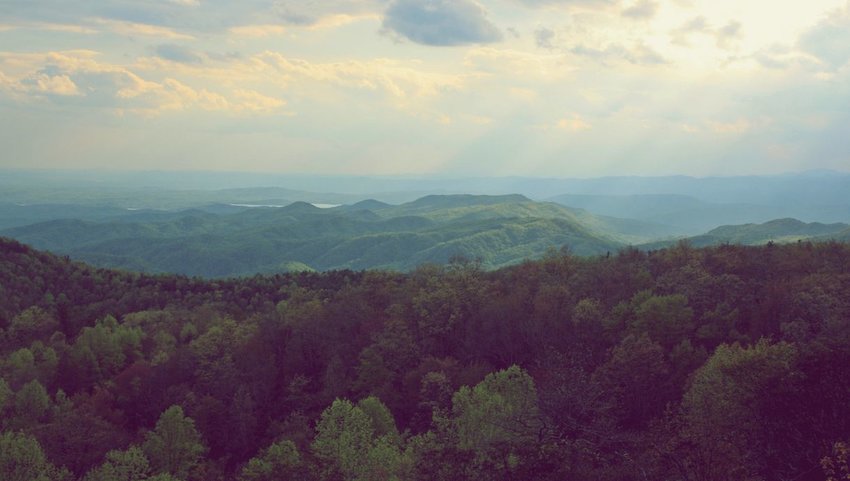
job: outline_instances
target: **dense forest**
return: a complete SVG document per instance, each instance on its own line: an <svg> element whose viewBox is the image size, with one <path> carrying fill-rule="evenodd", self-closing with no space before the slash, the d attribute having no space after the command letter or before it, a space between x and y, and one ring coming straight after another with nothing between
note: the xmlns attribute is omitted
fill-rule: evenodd
<svg viewBox="0 0 850 481"><path fill-rule="evenodd" d="M478 261L459 258L446 265L424 265L407 273L383 271L338 271L213 280L97 269L0 238L0 476L4 481L429 480L662 480L689 481L849 479L850 446L850 246L836 242L694 248L685 242L649 253L631 249L595 257L577 257L566 251L550 251L543 259L487 272Z"/></svg>

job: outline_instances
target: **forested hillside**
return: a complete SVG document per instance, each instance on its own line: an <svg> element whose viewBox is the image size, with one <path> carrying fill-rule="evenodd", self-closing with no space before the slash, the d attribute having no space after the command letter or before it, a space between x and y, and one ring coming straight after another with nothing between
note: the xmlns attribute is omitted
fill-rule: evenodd
<svg viewBox="0 0 850 481"><path fill-rule="evenodd" d="M725 244L760 245L771 243L786 243L806 240L819 242L830 241L847 241L850 230L850 225L843 223L824 224L820 223L805 223L796 219L782 218L759 224L727 225L718 227L704 234L687 238L687 242L694 247L702 247ZM641 249L656 249L675 245L679 240L664 240L641 245Z"/></svg>
<svg viewBox="0 0 850 481"><path fill-rule="evenodd" d="M7 240L0 241L0 479L11 481L389 480L802 480L845 479L850 427L850 246L836 243L690 248L686 243L650 253L632 249L588 259L552 251L545 259L488 272L475 262L458 260L446 266L423 265L409 273L335 271L213 281L96 269Z"/></svg>
<svg viewBox="0 0 850 481"><path fill-rule="evenodd" d="M613 251L625 244L643 242L654 238L655 226L644 222L599 216L551 203L534 202L520 195L492 196L457 195L453 196L429 196L398 206L369 201L324 210L304 201L277 208L251 208L221 205L176 212L144 211L128 213L124 218L98 222L75 219L56 220L1 230L0 234L95 265L155 273L171 273L217 277L285 272L293 268L323 270L350 268L409 270L425 262L445 263L456 255L482 259L485 268L497 268L541 256L549 249L567 246L577 255L595 255Z"/></svg>

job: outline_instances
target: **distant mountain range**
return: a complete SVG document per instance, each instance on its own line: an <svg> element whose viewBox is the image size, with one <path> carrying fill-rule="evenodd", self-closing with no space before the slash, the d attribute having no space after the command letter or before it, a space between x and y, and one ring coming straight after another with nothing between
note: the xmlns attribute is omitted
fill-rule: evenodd
<svg viewBox="0 0 850 481"><path fill-rule="evenodd" d="M213 277L307 269L366 268L410 269L424 262L444 262L455 255L481 258L487 267L499 267L542 255L547 249L567 246L578 255L602 254L630 244L648 248L664 247L686 236L695 245L778 242L850 238L850 174L824 171L772 176L718 177L608 177L596 179L377 177L311 176L200 172L66 172L0 171L0 234L98 265L153 272L172 272Z"/></svg>
<svg viewBox="0 0 850 481"><path fill-rule="evenodd" d="M153 272L168 272L215 277L286 271L294 268L324 270L343 268L357 269L378 268L406 270L426 262L446 262L455 255L481 259L486 267L498 267L541 256L549 249L567 246L577 255L594 255L616 250L626 244L646 241L660 227L644 222L599 216L547 202L534 202L521 195L491 196L456 195L444 196L432 195L399 206L372 200L323 209L304 202L296 202L281 208L250 208L220 205L177 212L141 211L126 212L123 217L104 221L69 219L56 220L2 230L1 235L101 266Z"/></svg>
<svg viewBox="0 0 850 481"><path fill-rule="evenodd" d="M802 240L813 241L824 241L835 240L843 242L850 242L850 225L843 223L824 224L820 223L805 223L795 219L786 218L773 220L762 224L729 225L718 227L704 234L687 238L690 244L696 247L701 247L724 244L761 245L771 242L783 243L794 242ZM679 241L668 240L644 244L640 248L649 249L655 249L669 246Z"/></svg>
<svg viewBox="0 0 850 481"><path fill-rule="evenodd" d="M693 235L705 232L721 225L732 225L752 223L761 223L780 218L795 218L823 222L850 221L850 193L847 193L848 199L846 204L827 205L812 205L807 203L762 205L747 203L721 203L704 201L688 195L674 194L605 195L566 194L553 197L549 200L568 206L585 209L596 214L625 218L629 218L666 226L670 230L680 235Z"/></svg>

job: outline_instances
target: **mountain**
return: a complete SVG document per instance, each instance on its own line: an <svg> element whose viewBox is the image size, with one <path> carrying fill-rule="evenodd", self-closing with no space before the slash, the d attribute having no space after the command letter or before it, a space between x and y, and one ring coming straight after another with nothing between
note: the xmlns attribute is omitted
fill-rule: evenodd
<svg viewBox="0 0 850 481"><path fill-rule="evenodd" d="M562 205L585 209L595 214L634 219L666 226L668 232L678 235L696 235L722 225L734 225L752 223L762 223L778 218L793 217L813 221L832 222L840 220L850 221L850 198L847 205L835 205L831 206L796 204L792 205L763 205L748 203L734 203L708 202L689 195L669 194L609 195L565 194L549 199ZM664 236L662 231L657 231L658 237Z"/></svg>
<svg viewBox="0 0 850 481"><path fill-rule="evenodd" d="M444 263L456 255L482 259L484 267L494 268L541 256L550 249L566 246L577 255L596 255L616 250L625 244L646 242L656 226L636 221L593 215L584 210L567 208L554 203L533 201L521 195L483 196L468 195L446 196L430 195L405 204L392 205L372 200L331 208L319 208L307 202L296 202L280 208L262 207L230 211L219 206L176 212L139 212L137 221L131 213L119 220L101 222L78 220L57 220L3 230L0 234L99 266L151 272L168 272L215 277L281 272L290 270L379 269L409 270L423 263Z"/></svg>
<svg viewBox="0 0 850 481"><path fill-rule="evenodd" d="M799 240L825 241L832 240L850 240L850 225L841 223L826 224L820 223L805 223L796 219L784 218L758 224L729 225L718 227L704 234L686 238L695 247L701 247L724 244L760 245L770 242L783 243L795 242ZM640 247L655 248L665 247L671 245L677 241L663 241L646 244Z"/></svg>

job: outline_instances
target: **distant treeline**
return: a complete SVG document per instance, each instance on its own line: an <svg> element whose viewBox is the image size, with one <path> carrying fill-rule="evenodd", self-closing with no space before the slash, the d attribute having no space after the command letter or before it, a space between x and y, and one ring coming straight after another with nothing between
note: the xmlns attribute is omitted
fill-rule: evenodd
<svg viewBox="0 0 850 481"><path fill-rule="evenodd" d="M446 266L424 265L407 274L379 271L303 273L215 281L97 269L0 238L0 479L5 481L428 480L652 480L691 481L848 479L850 426L850 245L833 242L748 247L728 245L696 249L685 243L648 253L629 248L607 256L583 257L553 251L543 259L489 272L470 259L456 259Z"/></svg>

